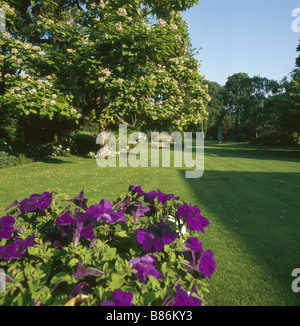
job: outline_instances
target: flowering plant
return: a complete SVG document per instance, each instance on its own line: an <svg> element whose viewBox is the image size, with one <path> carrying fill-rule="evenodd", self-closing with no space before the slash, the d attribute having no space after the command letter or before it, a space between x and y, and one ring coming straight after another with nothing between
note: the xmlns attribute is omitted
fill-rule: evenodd
<svg viewBox="0 0 300 326"><path fill-rule="evenodd" d="M84 116L100 122L108 129L115 129L121 121L129 126L150 129L152 125L160 129L181 129L191 125L195 126L208 117L206 106L209 100L209 95L203 82L205 77L199 73L200 62L195 58L196 53L191 47L187 24L180 13L196 4L198 0L177 0L159 1L137 0L117 1L85 1L69 2L63 6L42 1L20 2L0 0L0 9L6 12L7 32L0 34L0 80L3 90L0 94L2 109L19 118L38 116L44 119L66 119L78 122Z"/></svg>
<svg viewBox="0 0 300 326"><path fill-rule="evenodd" d="M207 279L211 278L216 267L211 250L204 251L199 238L199 232L203 233L209 222L201 213L199 208L180 201L179 197L156 190L148 192L143 191L140 185L131 185L127 194L112 202L106 199L88 207L83 189L75 198L67 199L57 192L45 192L41 194L34 194L20 202L16 200L4 210L6 215L0 218L0 268L5 271L6 291L0 294L0 305L68 305L163 306L202 305L204 301L204 293L208 291Z"/></svg>

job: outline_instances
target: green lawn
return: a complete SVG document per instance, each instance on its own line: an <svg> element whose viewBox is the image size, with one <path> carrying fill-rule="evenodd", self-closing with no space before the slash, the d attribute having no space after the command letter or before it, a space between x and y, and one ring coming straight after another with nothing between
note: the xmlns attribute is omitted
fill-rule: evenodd
<svg viewBox="0 0 300 326"><path fill-rule="evenodd" d="M291 273L294 268L300 268L300 150L291 148L287 149L255 147L242 143L233 143L217 144L213 142L205 142L205 171L203 177L196 179L186 179L184 169L166 168L99 168L95 160L80 158L74 156L50 159L46 162L39 162L7 169L0 170L0 210L16 199L20 200L36 192L41 192L58 188L70 198L78 194L81 189L85 187L85 195L89 200L88 204L93 204L104 198L112 200L122 193L127 192L129 184L140 184L145 191L157 189L180 196L182 200L199 206L203 215L212 222L201 237L203 248L214 251L217 268L210 282L210 293L206 297L208 305L300 305L300 293L293 293L291 286L292 280Z"/></svg>

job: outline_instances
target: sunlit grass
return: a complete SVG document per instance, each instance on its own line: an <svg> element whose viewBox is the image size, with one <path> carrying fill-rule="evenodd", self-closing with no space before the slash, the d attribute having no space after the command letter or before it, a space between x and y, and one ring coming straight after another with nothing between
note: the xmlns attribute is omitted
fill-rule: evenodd
<svg viewBox="0 0 300 326"><path fill-rule="evenodd" d="M84 187L89 206L105 198L113 201L118 195L126 193L130 184L140 184L145 191L157 189L180 196L181 200L199 206L203 215L209 219L211 223L204 234L199 234L205 248L214 251L217 268L210 284L211 293L207 297L207 305L300 305L300 295L292 292L291 285L292 280L291 273L293 269L300 266L299 254L300 224L300 203L299 199L300 187L300 152L297 148L283 149L277 148L271 149L234 143L219 144L205 142L205 171L203 177L196 179L185 179L185 168L118 168L99 168L94 159L86 159L73 156L50 159L45 162L37 162L22 166L0 170L0 210L16 199L21 200L35 193L56 189L66 194L71 199Z"/></svg>

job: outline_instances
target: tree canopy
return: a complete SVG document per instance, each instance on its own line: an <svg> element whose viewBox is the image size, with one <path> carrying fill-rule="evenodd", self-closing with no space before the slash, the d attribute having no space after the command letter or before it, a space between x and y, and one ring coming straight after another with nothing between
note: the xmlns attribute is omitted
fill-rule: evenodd
<svg viewBox="0 0 300 326"><path fill-rule="evenodd" d="M150 1L146 0L90 1L64 0L49 1L31 0L22 1L0 1L0 6L6 13L7 32L0 35L0 56L1 112L17 118L35 115L40 117L77 120L83 117L100 123L103 129L113 128L120 123L125 123L130 127L148 128L154 125L158 129L182 129L190 125L196 125L207 118L206 106L209 100L209 96L203 84L204 77L199 73L199 63L195 58L195 51L191 47L188 31L187 22L183 20L180 12L191 7L198 2L194 0Z"/></svg>

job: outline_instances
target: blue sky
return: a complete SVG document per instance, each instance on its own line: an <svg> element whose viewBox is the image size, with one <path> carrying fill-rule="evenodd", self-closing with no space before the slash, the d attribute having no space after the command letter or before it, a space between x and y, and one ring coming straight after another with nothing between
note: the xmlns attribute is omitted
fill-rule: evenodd
<svg viewBox="0 0 300 326"><path fill-rule="evenodd" d="M300 1L294 0L199 0L199 6L195 6L187 11L183 12L183 18L187 19L193 48L203 48L197 56L201 61L200 73L206 75L206 79L217 82L223 86L226 82L228 77L239 72L245 72L251 77L256 75L280 81L284 76L288 76L295 66L295 60L298 55L296 51L300 37L300 32L294 32L292 28L293 21L299 17L299 22L295 25L300 27L300 9L298 16L292 17L292 10L300 7Z"/></svg>

